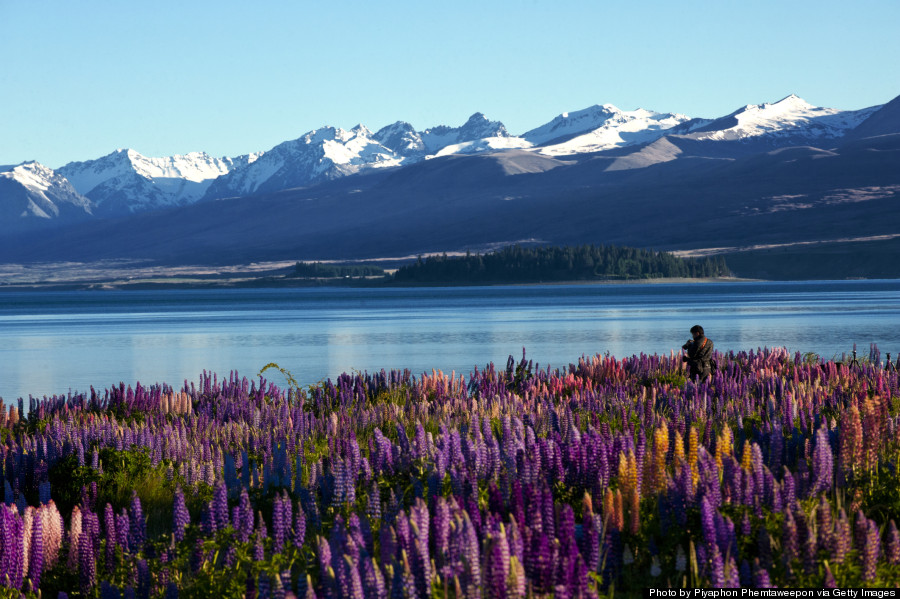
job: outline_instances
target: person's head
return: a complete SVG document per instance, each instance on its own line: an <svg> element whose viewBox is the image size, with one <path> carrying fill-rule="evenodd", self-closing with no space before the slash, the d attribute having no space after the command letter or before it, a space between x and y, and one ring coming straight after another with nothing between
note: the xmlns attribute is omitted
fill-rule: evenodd
<svg viewBox="0 0 900 599"><path fill-rule="evenodd" d="M704 336L704 330L702 326L698 325L694 325L690 330L692 336L695 340L700 338Z"/></svg>

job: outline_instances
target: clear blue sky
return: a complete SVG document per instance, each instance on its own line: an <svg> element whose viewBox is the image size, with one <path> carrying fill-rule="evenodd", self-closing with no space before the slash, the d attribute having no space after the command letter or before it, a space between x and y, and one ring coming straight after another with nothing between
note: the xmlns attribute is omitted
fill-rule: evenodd
<svg viewBox="0 0 900 599"><path fill-rule="evenodd" d="M459 125L476 110L503 121L514 135L548 121L557 114L600 103L709 117L724 115L745 104L775 101L792 92L817 105L853 109L883 103L900 94L900 4L897 0L680 1L594 1L479 0L229 2L200 0L104 1L0 0L0 165L35 159L55 168L69 161L95 158L123 146L153 157L202 150L215 155L233 155L265 149L325 124L349 128L360 122L374 130L397 120L407 120L419 129L439 124Z"/></svg>

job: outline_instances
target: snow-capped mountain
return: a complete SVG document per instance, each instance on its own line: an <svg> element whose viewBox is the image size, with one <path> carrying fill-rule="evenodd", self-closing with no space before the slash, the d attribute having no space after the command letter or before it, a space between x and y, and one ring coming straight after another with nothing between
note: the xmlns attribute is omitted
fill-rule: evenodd
<svg viewBox="0 0 900 599"><path fill-rule="evenodd" d="M501 121L491 121L480 112L474 114L460 127L440 126L428 129L419 133L428 154L435 154L447 146L489 138L505 138L510 136Z"/></svg>
<svg viewBox="0 0 900 599"><path fill-rule="evenodd" d="M692 137L701 140L724 141L747 140L755 138L765 137L774 142L788 142L796 140L814 140L839 138L858 126L881 107L878 106L852 111L813 106L796 95L792 94L776 102L745 106L727 116L717 119L694 131Z"/></svg>
<svg viewBox="0 0 900 599"><path fill-rule="evenodd" d="M659 113L639 108L632 111L623 111L610 104L605 104L570 113L563 113L544 125L526 132L522 137L535 145L542 146L538 151L547 155L565 155L601 151L613 148L650 142L661 137L674 127L687 123L691 119L685 115L669 113Z"/></svg>
<svg viewBox="0 0 900 599"><path fill-rule="evenodd" d="M502 122L489 120L483 113L474 113L461 127L438 126L418 132L407 122L399 121L381 129L373 136L377 141L397 154L407 159L421 158L430 155L454 153L453 148L471 151L477 146L485 150L509 148L518 148L531 146L520 141L507 143L500 140L517 139L511 137Z"/></svg>
<svg viewBox="0 0 900 599"><path fill-rule="evenodd" d="M359 125L348 131L340 128L324 127L310 132L295 140L284 142L264 153L258 159L219 178L213 182L206 194L209 199L245 195L297 187L358 172L361 168L373 168L397 166L403 162L403 156L379 143L367 127Z"/></svg>
<svg viewBox="0 0 900 599"><path fill-rule="evenodd" d="M374 134L373 139L392 151L396 154L407 157L425 156L427 149L420 133L416 131L412 125L403 121L398 121L390 125L385 126Z"/></svg>
<svg viewBox="0 0 900 599"><path fill-rule="evenodd" d="M251 164L238 168L216 180L209 188L205 197L211 199L262 193L303 186L356 173L364 169L393 167L418 161L429 155L433 155L448 147L454 147L453 153L468 153L496 148L525 147L519 142L511 144L505 142L511 139L502 122L488 120L482 113L475 113L460 127L441 126L418 132L408 123L399 121L374 133L361 124L348 131L340 128L324 127L310 132L295 140L285 142L266 152Z"/></svg>
<svg viewBox="0 0 900 599"><path fill-rule="evenodd" d="M65 178L51 169L37 162L28 162L21 165L1 167L4 172L0 172L0 213L4 218L13 221L24 219L50 221L68 216L89 216L92 212L92 204L91 200L79 194Z"/></svg>
<svg viewBox="0 0 900 599"><path fill-rule="evenodd" d="M251 154L233 158L214 158L203 152L193 152L188 154L157 158L146 157L131 149L119 149L104 157L95 160L69 163L57 171L67 178L78 192L92 199L100 211L108 213L143 211L193 203L203 196L212 181L236 168L250 164L258 158L260 154Z"/></svg>
<svg viewBox="0 0 900 599"><path fill-rule="evenodd" d="M270 150L231 158L216 158L201 152L157 158L146 157L133 150L118 150L95 160L70 163L54 172L42 166L0 167L0 171L19 173L15 176L6 174L0 194L0 204L14 195L26 214L51 216L58 212L57 193L62 204L97 214L125 214L190 204L203 200L242 196L306 186L372 169L399 167L447 155L528 150L548 157L596 153L631 146L636 150L612 164L611 169L642 168L659 162L676 160L688 146L692 155L730 157L790 145L814 145L824 140L844 139L849 135L875 135L897 126L895 103L850 112L813 106L793 94L777 102L745 106L720 119L692 119L685 115L640 109L624 111L608 103L562 114L520 136L511 136L504 125L475 112L461 127L438 126L419 131L407 122L398 121L373 132L361 124L349 130L326 126L280 144Z"/></svg>

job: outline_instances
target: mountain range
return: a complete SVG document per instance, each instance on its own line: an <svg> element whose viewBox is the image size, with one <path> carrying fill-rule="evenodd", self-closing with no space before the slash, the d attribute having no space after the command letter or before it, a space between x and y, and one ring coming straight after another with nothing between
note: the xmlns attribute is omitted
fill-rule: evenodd
<svg viewBox="0 0 900 599"><path fill-rule="evenodd" d="M640 109L625 111L608 104L565 113L520 135L511 135L503 124L476 112L460 127L439 126L419 131L402 120L373 132L361 124L349 130L325 126L267 150L218 159L201 152L151 159L133 150L118 150L98 159L71 163L54 170L34 162L0 168L0 261L127 258L169 262L227 262L268 259L359 258L474 248L525 240L550 243L611 242L684 251L735 251L745 257L772 245L833 242L896 233L896 209L877 221L872 207L895 206L900 183L900 99L856 111L817 107L792 94L776 102L746 105L723 117L704 119ZM706 235L669 234L667 227L692 214L704 224ZM33 230L53 228L52 243L31 243ZM227 246L225 232L245 238L239 249ZM181 223L203 223L190 232Z"/></svg>

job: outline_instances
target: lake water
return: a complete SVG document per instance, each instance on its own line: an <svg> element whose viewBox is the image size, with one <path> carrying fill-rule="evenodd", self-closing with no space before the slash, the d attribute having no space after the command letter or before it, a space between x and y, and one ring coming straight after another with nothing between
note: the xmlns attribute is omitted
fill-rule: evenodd
<svg viewBox="0 0 900 599"><path fill-rule="evenodd" d="M866 356L873 341L885 352L900 353L900 281L845 281L837 282L610 285L388 289L171 290L158 291L0 292L0 396L6 400L108 387L123 380L126 384L166 382L179 387L185 379L195 382L204 368L226 376L231 369L251 378L269 361L290 370L302 385L353 370L410 369L417 374L435 368L466 373L491 361L504 365L509 355L521 356L522 350L543 366L564 367L582 355L608 352L616 356L679 350L693 324L702 324L718 350L742 350L780 346L830 357L849 351L856 342L861 356ZM270 370L268 378L283 383L282 375Z"/></svg>

